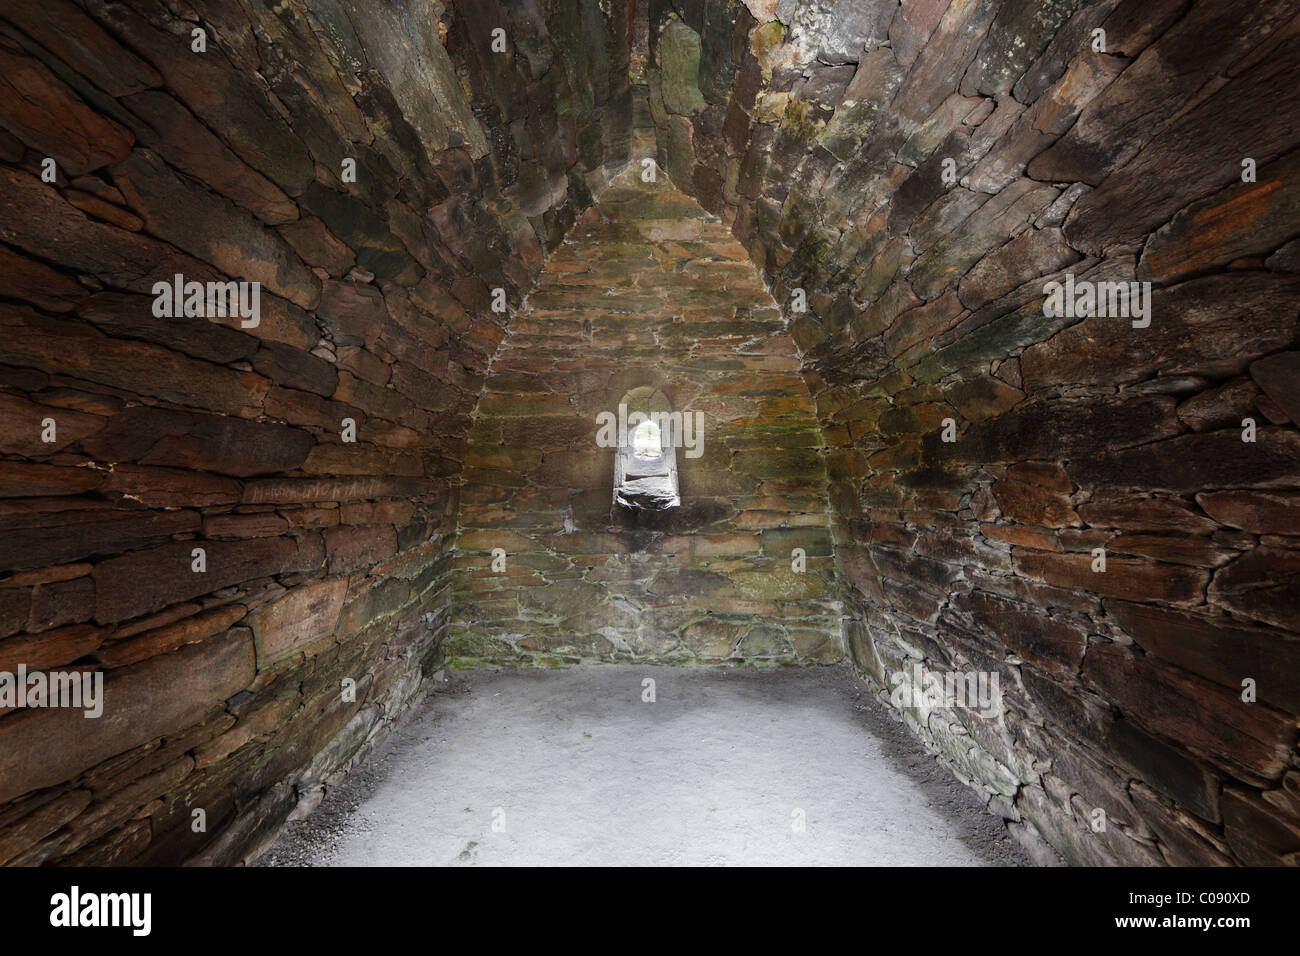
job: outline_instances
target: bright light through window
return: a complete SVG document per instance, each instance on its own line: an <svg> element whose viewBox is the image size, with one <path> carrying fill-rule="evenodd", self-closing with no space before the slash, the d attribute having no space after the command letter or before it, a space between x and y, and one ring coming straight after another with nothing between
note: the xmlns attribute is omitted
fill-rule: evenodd
<svg viewBox="0 0 1300 956"><path fill-rule="evenodd" d="M646 420L637 425L632 436L632 448L634 456L639 459L655 459L662 456L662 450L660 430L658 426L654 421Z"/></svg>

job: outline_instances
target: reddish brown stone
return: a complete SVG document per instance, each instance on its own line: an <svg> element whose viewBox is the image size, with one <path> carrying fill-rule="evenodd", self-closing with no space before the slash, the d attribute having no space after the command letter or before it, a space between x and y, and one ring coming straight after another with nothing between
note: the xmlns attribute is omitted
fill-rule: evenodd
<svg viewBox="0 0 1300 956"><path fill-rule="evenodd" d="M300 349L274 342L266 342L252 358L253 369L285 388L300 389L323 396L332 395L337 385L337 373L333 364Z"/></svg>
<svg viewBox="0 0 1300 956"><path fill-rule="evenodd" d="M27 634L9 638L0 642L0 672L15 673L20 664L31 671L65 667L92 652L101 645L112 630L87 624L78 624L38 634Z"/></svg>
<svg viewBox="0 0 1300 956"><path fill-rule="evenodd" d="M45 582L37 585L32 592L32 602L27 628L30 632L41 632L60 625L78 623L89 620L92 616L95 603L94 585L89 576L83 575L68 579ZM89 566L82 566L88 572Z"/></svg>
<svg viewBox="0 0 1300 956"><path fill-rule="evenodd" d="M396 534L393 528L388 526L339 526L325 530L325 539L330 572L334 574L351 571L372 565L394 554L397 549Z"/></svg>
<svg viewBox="0 0 1300 956"><path fill-rule="evenodd" d="M1074 487L1063 467L1056 462L1022 461L1010 465L1007 469L1007 476L1012 479L1067 496Z"/></svg>
<svg viewBox="0 0 1300 956"><path fill-rule="evenodd" d="M193 507L197 508L232 504L241 500L242 484L237 480L177 469L116 464L101 488L105 494L154 508Z"/></svg>
<svg viewBox="0 0 1300 956"><path fill-rule="evenodd" d="M291 528L323 528L340 524L339 509L317 508L289 508L281 512Z"/></svg>
<svg viewBox="0 0 1300 956"><path fill-rule="evenodd" d="M104 847L118 842L116 826L124 816L136 816L135 811L176 787L194 768L194 759L186 754L155 771L144 775L106 796L101 796L61 834L62 840L58 849L58 861L87 861L87 866L105 862ZM115 848L113 852L128 860L140 851L128 837L126 848ZM147 844L151 829L143 835Z"/></svg>
<svg viewBox="0 0 1300 956"><path fill-rule="evenodd" d="M1063 547L1054 536L1036 528L1027 528L1015 525L1006 525L980 524L980 531L988 538L1013 545L1042 550L1057 552L1063 551Z"/></svg>
<svg viewBox="0 0 1300 956"><path fill-rule="evenodd" d="M130 150L133 138L129 131L89 108L77 95L38 60L21 52L19 48L6 42L0 44L0 122L41 154L56 158L64 176L78 176L123 158Z"/></svg>
<svg viewBox="0 0 1300 956"><path fill-rule="evenodd" d="M22 587L68 581L88 575L93 569L93 565L86 563L75 563L12 574L4 584L9 587ZM14 513L8 509L0 509L8 513ZM28 501L28 505L34 505Z"/></svg>
<svg viewBox="0 0 1300 956"><path fill-rule="evenodd" d="M113 635L115 639L120 640L164 627L202 612L203 606L198 603L188 602L171 606L164 610L117 626Z"/></svg>
<svg viewBox="0 0 1300 956"><path fill-rule="evenodd" d="M1039 486L1015 481L1003 480L993 486L993 491L1003 515L1015 521L1050 528L1077 526L1081 523L1066 497Z"/></svg>
<svg viewBox="0 0 1300 956"><path fill-rule="evenodd" d="M1198 432L1241 425L1243 419L1251 416L1260 393L1258 388L1250 378L1241 376L1222 385L1196 395L1180 404L1177 411L1179 419Z"/></svg>
<svg viewBox="0 0 1300 956"><path fill-rule="evenodd" d="M1268 394L1258 394L1255 400L1255 406L1269 423L1278 425L1290 423L1290 417Z"/></svg>
<svg viewBox="0 0 1300 956"><path fill-rule="evenodd" d="M1174 416L1174 404L1164 396L1140 396L1124 400L1049 400L1023 405L994 419L959 432L956 443L943 443L937 433L926 438L928 449L936 459L978 463L1071 458L1129 445L1147 444L1158 438L1175 434L1181 429Z"/></svg>
<svg viewBox="0 0 1300 956"><path fill-rule="evenodd" d="M1300 711L1300 640L1281 632L1250 626L1229 617L1109 600L1105 604L1106 610L1143 649L1184 669L1239 692L1246 677L1255 680L1260 700L1291 712Z"/></svg>
<svg viewBox="0 0 1300 956"><path fill-rule="evenodd" d="M80 710L61 708L22 711L0 719L0 802L38 788L57 784L115 755L166 734L175 733L196 723L252 681L256 669L250 634L236 632L154 658L112 674L104 681L104 714L99 719L86 719Z"/></svg>
<svg viewBox="0 0 1300 956"><path fill-rule="evenodd" d="M1300 820L1262 802L1257 794L1237 788L1224 788L1223 800L1224 833L1230 848L1245 864L1260 866L1278 866L1293 862L1300 850Z"/></svg>
<svg viewBox="0 0 1300 956"><path fill-rule="evenodd" d="M910 123L919 123L925 120L957 86L975 55L998 8L998 3L983 1L971 4L951 4L931 32L929 40L921 50L891 108Z"/></svg>
<svg viewBox="0 0 1300 956"><path fill-rule="evenodd" d="M1054 147L1029 166L1029 175L1055 181L1078 180L1101 185L1078 201L1065 224L1065 235L1074 247L1094 255L1108 246L1144 240L1147 233L1171 219L1182 208L1239 179L1243 142L1251 143L1251 155L1262 166L1296 148L1296 131L1272 121L1275 115L1289 115L1300 108L1300 90L1292 81L1299 53L1294 42L1281 44L1171 120L1167 125L1153 129L1147 118L1162 108L1153 103L1145 76L1170 70L1160 45L1172 38L1173 31L1144 54L1142 70L1130 66L1108 92L1123 100L1135 137L1117 132L1113 102L1096 101L1090 108L1093 134L1101 137L1084 147L1076 137L1082 136L1088 116ZM1225 65L1243 54L1254 31L1266 30L1291 12L1284 0L1272 0L1243 31L1230 10L1215 7L1195 8L1194 13L1231 18L1222 30L1213 31L1228 41L1208 57L1202 30L1193 25L1201 16L1185 17L1178 30L1181 53L1196 69L1174 71L1179 86L1190 81L1194 91L1214 74L1203 71L1217 60ZM1151 135L1155 133L1132 161L1105 177L1113 150L1132 151ZM1162 174L1192 152L1202 157L1196 168L1176 177ZM1080 158L1089 169L1068 170L1069 158ZM1268 112L1257 109L1259 103L1270 103Z"/></svg>
<svg viewBox="0 0 1300 956"><path fill-rule="evenodd" d="M99 277L113 286L147 294L157 280L172 281L176 273L184 274L187 280L216 281L220 276L209 266L181 253L165 243L93 220L64 200L55 189L28 173L6 167L0 170L0 238L34 256Z"/></svg>
<svg viewBox="0 0 1300 956"><path fill-rule="evenodd" d="M1214 75L1225 70L1256 45L1288 15L1286 4L1275 0L1259 4L1258 19L1243 29L1226 9L1214 7L1196 8L1176 22L1083 112L1075 129L1030 169L1032 175L1060 181L1081 180L1095 185L1124 164L1161 129L1148 122L1151 115L1169 115ZM1105 23L1122 36L1136 32L1147 32L1168 20L1156 15L1154 24L1145 23L1145 16L1124 9ZM1222 36L1223 42L1217 49L1207 50L1201 38L1210 34ZM1136 31L1125 20L1142 22Z"/></svg>
<svg viewBox="0 0 1300 956"><path fill-rule="evenodd" d="M1149 557L1155 560L1206 568L1218 567L1237 554L1209 539L1178 536L1143 534L1122 534L1108 540L1106 544L1108 551Z"/></svg>
<svg viewBox="0 0 1300 956"><path fill-rule="evenodd" d="M976 591L953 600L955 606L970 613L977 623L983 626L988 634L1004 644L1017 655L1055 671L1073 675L1077 672L1087 644L1087 633L1066 621L1050 617L1040 609L1018 604L993 595Z"/></svg>
<svg viewBox="0 0 1300 956"><path fill-rule="evenodd" d="M1055 272L1079 260L1081 256L1067 245L1058 228L1028 230L987 255L973 266L960 281L957 292L966 309L976 310L1029 280Z"/></svg>
<svg viewBox="0 0 1300 956"><path fill-rule="evenodd" d="M331 234L322 221L313 216L306 216L298 220L281 225L279 231L304 261L315 267L325 269L331 277L342 278L355 262L355 257L350 249Z"/></svg>
<svg viewBox="0 0 1300 956"><path fill-rule="evenodd" d="M296 653L300 653L323 641L333 639L347 589L347 577L338 577L295 588L287 595L267 608L252 615L249 621L254 634L259 669L265 669L270 665Z"/></svg>
<svg viewBox="0 0 1300 956"><path fill-rule="evenodd" d="M293 222L298 216L297 207L277 186L245 164L214 134L177 101L161 92L150 90L124 99L124 105L149 125L141 135L141 142L157 152L170 163L248 209L264 221L272 224Z"/></svg>
<svg viewBox="0 0 1300 956"><path fill-rule="evenodd" d="M117 205L103 200L96 196L70 188L62 191L63 199L89 215L132 232L138 232L143 229L144 223L140 218L128 212Z"/></svg>
<svg viewBox="0 0 1300 956"><path fill-rule="evenodd" d="M365 344L376 338L387 314L383 296L376 287L341 281L329 281L322 285L321 299L316 311L319 317L326 321L335 331L334 338L337 344Z"/></svg>
<svg viewBox="0 0 1300 956"><path fill-rule="evenodd" d="M183 181L151 150L137 149L114 167L114 182L147 223L149 231L213 266L237 281L259 282L268 290L306 309L315 308L320 298L320 282L279 235L262 227L252 216L211 193Z"/></svg>
<svg viewBox="0 0 1300 956"><path fill-rule="evenodd" d="M288 530L289 524L285 518L270 512L257 514L234 514L205 516L203 520L203 535L208 538L233 538L272 537L282 535Z"/></svg>
<svg viewBox="0 0 1300 956"><path fill-rule="evenodd" d="M1293 351L1270 355L1251 364L1250 374L1268 396L1282 408L1293 422L1300 421L1300 352Z"/></svg>
<svg viewBox="0 0 1300 956"><path fill-rule="evenodd" d="M1193 604L1201 601L1209 575L1206 571L1107 555L1105 572L1091 571L1095 558L1089 553L1050 554L1038 552L1015 552L1014 561L1017 572L1058 587L1071 588L1134 600L1161 601L1178 604Z"/></svg>
<svg viewBox="0 0 1300 956"><path fill-rule="evenodd" d="M1220 840L1213 842L1198 829L1197 818L1170 805L1169 800L1158 797L1153 789L1137 782L1130 789L1131 797L1151 829L1160 839L1162 856L1172 866L1233 866L1234 862Z"/></svg>
<svg viewBox="0 0 1300 956"><path fill-rule="evenodd" d="M1296 732L1292 719L1259 703L1243 703L1239 693L1162 665L1111 643L1090 647L1084 657L1083 674L1135 722L1160 735L1188 747L1207 752L1218 761L1261 777L1276 778L1287 764L1287 754L1295 742Z"/></svg>
<svg viewBox="0 0 1300 956"><path fill-rule="evenodd" d="M102 473L88 469L16 462L0 462L0 497L25 497L80 494L98 487L103 481Z"/></svg>
<svg viewBox="0 0 1300 956"><path fill-rule="evenodd" d="M318 536L263 538L234 542L179 542L110 559L97 565L94 574L97 590L96 620L101 623L117 622L249 580L297 571L307 571L319 569L324 559ZM202 547L206 553L206 572L192 571L192 549Z"/></svg>
<svg viewBox="0 0 1300 956"><path fill-rule="evenodd" d="M237 415L259 406L271 383L261 376L201 362L154 345L105 336L81 320L51 319L17 307L0 305L0 332L7 338L6 355L9 363L30 365L56 374L65 374L135 393L152 396L182 405Z"/></svg>
<svg viewBox="0 0 1300 956"><path fill-rule="evenodd" d="M367 349L354 346L343 346L336 350L338 367L344 369L372 384L383 386L387 384L393 376L396 366L389 364Z"/></svg>
<svg viewBox="0 0 1300 956"><path fill-rule="evenodd" d="M93 793L87 789L77 789L44 801L34 798L31 802L37 804L15 824L4 827L0 834L0 866L7 863L80 814L90 802Z"/></svg>
<svg viewBox="0 0 1300 956"><path fill-rule="evenodd" d="M1300 154L1294 154L1258 170L1256 182L1235 184L1181 211L1167 224L1155 232L1144 247L1139 267L1139 278L1164 282L1227 264L1245 256L1269 253L1293 236L1295 222L1300 213Z"/></svg>
<svg viewBox="0 0 1300 956"><path fill-rule="evenodd" d="M1176 492L1199 492L1209 488L1289 487L1296 484L1296 475L1300 473L1300 434L1296 430L1260 428L1255 443L1243 443L1240 429L1213 432L1169 438L1140 447L1097 454L1072 460L1067 467L1071 475L1082 487L1114 487Z"/></svg>
<svg viewBox="0 0 1300 956"><path fill-rule="evenodd" d="M136 407L124 410L91 440L83 443L88 453L107 461L135 460L143 465L179 468L188 471L208 471L243 477L289 471L304 463L314 443L313 436L306 431L275 424L251 422L227 416L195 415L169 409Z"/></svg>
<svg viewBox="0 0 1300 956"><path fill-rule="evenodd" d="M1238 615L1273 624L1292 631L1300 630L1300 551L1260 547L1248 552L1216 573L1208 593L1210 601Z"/></svg>
<svg viewBox="0 0 1300 956"><path fill-rule="evenodd" d="M264 405L267 416L301 426L312 425L337 434L343 426L343 419L350 418L360 426L365 416L358 408L343 403L331 401L310 393L292 389L273 386L268 393Z"/></svg>
<svg viewBox="0 0 1300 956"><path fill-rule="evenodd" d="M34 403L14 394L0 393L0 452L30 458L44 458L100 430L106 421L102 416L86 414L73 410ZM47 441L47 420L53 420L55 441Z"/></svg>
<svg viewBox="0 0 1300 956"><path fill-rule="evenodd" d="M186 431L169 433L170 427L180 427L181 419L175 420L175 425L165 424L161 417L154 417L142 428L152 426L159 439L139 461L144 465L168 466L200 471L212 471L244 477L288 471L303 463L313 445L312 436L306 432L282 426L247 422L226 418L211 419L189 418Z"/></svg>
<svg viewBox="0 0 1300 956"><path fill-rule="evenodd" d="M411 401L393 389L381 388L363 380L345 371L340 371L339 376L339 385L332 397L337 401L349 404L386 420L400 423L411 409ZM363 428L359 426L359 435L364 436ZM358 425L364 426L359 420Z"/></svg>
<svg viewBox="0 0 1300 956"><path fill-rule="evenodd" d="M0 516L0 569L28 568L81 559L90 556L154 544L170 539L171 535L199 529L199 518L194 512L153 512L138 508L105 509L97 507L89 510L72 510L62 513L41 512L23 516Z"/></svg>
<svg viewBox="0 0 1300 956"><path fill-rule="evenodd" d="M241 605L230 605L183 618L176 622L123 639L115 640L95 651L94 656L105 669L117 668L142 661L160 654L169 653L187 645L200 643L215 635L222 633L245 617L246 609Z"/></svg>
<svg viewBox="0 0 1300 956"><path fill-rule="evenodd" d="M954 291L916 308L907 311L898 316L886 334L886 342L891 353L898 354L954 326L964 313L963 308Z"/></svg>
<svg viewBox="0 0 1300 956"><path fill-rule="evenodd" d="M1026 179L1016 179L983 204L963 226L962 231L946 236L919 257L908 274L908 281L917 294L928 300L933 298L990 251L1006 242L1019 232L1057 198L1058 192L1055 188Z"/></svg>
<svg viewBox="0 0 1300 956"><path fill-rule="evenodd" d="M97 22L68 0L10 0L5 7L5 17L66 63L76 64L78 71L114 97L124 96L162 83L162 77L145 62L113 39Z"/></svg>
<svg viewBox="0 0 1300 956"><path fill-rule="evenodd" d="M416 476L423 474L423 468L418 458L410 453L392 451L362 442L344 443L329 443L315 444L301 465L302 472L309 474L352 475L383 475Z"/></svg>
<svg viewBox="0 0 1300 956"><path fill-rule="evenodd" d="M1295 307L1285 303L1300 303L1300 279L1282 278L1263 272L1245 272L1194 279L1166 289L1154 288L1149 299L1150 327L1132 328L1130 319L1099 316L1082 320L1042 344L1031 346L1020 358L1027 391L1073 384L1114 384L1139 381L1155 373L1170 375L1184 373L1221 377L1245 373L1253 357L1292 344L1296 331Z"/></svg>
<svg viewBox="0 0 1300 956"><path fill-rule="evenodd" d="M150 342L190 356L219 364L225 364L250 358L258 348L258 339L240 330L211 321L154 317L152 311L153 299L149 297L112 293L99 293L86 300L77 313L102 331L113 336Z"/></svg>
<svg viewBox="0 0 1300 956"><path fill-rule="evenodd" d="M1300 535L1300 494L1283 492L1271 493L1244 491L1205 492L1196 496L1198 504L1213 518L1222 524L1261 534Z"/></svg>
<svg viewBox="0 0 1300 956"><path fill-rule="evenodd" d="M340 520L345 524L353 525L382 524L404 525L410 521L414 512L414 505L406 501L383 501L347 504L340 509Z"/></svg>
<svg viewBox="0 0 1300 956"><path fill-rule="evenodd" d="M73 279L36 260L26 257L6 247L0 246L0 281L11 296L31 303L47 311L65 312L74 308L79 301L91 293Z"/></svg>
<svg viewBox="0 0 1300 956"><path fill-rule="evenodd" d="M1112 498L1098 497L1079 506L1078 513L1089 526L1105 528L1118 528L1133 531L1183 532L1189 534L1207 534L1215 530L1215 524L1200 514L1178 503L1160 498Z"/></svg>
<svg viewBox="0 0 1300 956"><path fill-rule="evenodd" d="M1140 774L1142 780L1206 820L1215 821L1220 819L1219 804L1220 779L1204 766L1173 747L1142 731L1130 721L1118 718L1105 727L1104 738L1108 751Z"/></svg>
<svg viewBox="0 0 1300 956"><path fill-rule="evenodd" d="M891 23L889 33L892 47L900 63L908 67L915 59L942 18L949 4L949 0L904 0Z"/></svg>
<svg viewBox="0 0 1300 956"><path fill-rule="evenodd" d="M978 423L996 417L1012 408L1025 398L1024 392L989 376L980 377L956 384L948 392L948 399L966 419Z"/></svg>

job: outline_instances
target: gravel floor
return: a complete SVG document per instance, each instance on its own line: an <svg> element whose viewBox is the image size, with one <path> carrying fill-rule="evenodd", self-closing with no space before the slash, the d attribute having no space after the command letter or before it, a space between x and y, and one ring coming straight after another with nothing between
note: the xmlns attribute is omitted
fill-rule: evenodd
<svg viewBox="0 0 1300 956"><path fill-rule="evenodd" d="M846 667L773 670L616 665L557 670L490 670L449 673L388 740L305 820L289 824L261 865L1025 865L1026 859L1000 823L864 691ZM646 678L654 680L655 702L642 701Z"/></svg>

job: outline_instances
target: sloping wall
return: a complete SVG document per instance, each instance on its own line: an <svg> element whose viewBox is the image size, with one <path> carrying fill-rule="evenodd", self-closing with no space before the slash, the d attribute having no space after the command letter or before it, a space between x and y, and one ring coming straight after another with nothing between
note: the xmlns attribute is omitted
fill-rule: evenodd
<svg viewBox="0 0 1300 956"><path fill-rule="evenodd" d="M796 350L740 349L733 338L754 331L782 340L768 308L698 350L737 363L778 363L732 383L738 413L717 416L732 464L682 472L694 519L713 517L744 554L704 555L671 527L617 530L588 555L577 521L597 521L609 489L599 476L546 478L536 499L544 524L574 510L565 562L694 547L686 574L635 570L608 592L585 648L549 641L523 648L469 581L489 551L463 551L454 579L473 603L455 651L543 659L624 652L617 642L662 637L670 659L822 660L834 655L821 629L836 593L773 595L771 574L802 535L824 535L826 508L806 449L823 446L848 642L862 673L1044 860L1058 850L1069 862L1294 863L1300 850L1300 257L1296 214L1300 25L1292 3L1223 0L653 0L649 5L651 106L675 183L730 228L769 281ZM425 673L445 659L451 599L450 534L494 521L492 434L470 433L493 356L552 250L632 151L629 5L604 0L10 0L0 12L0 670L83 671L104 676L104 712L11 707L0 713L0 863L221 863L243 860L289 813L313 807L324 785L417 696ZM260 282L257 323L155 313L155 282ZM1044 313L1049 280L1151 282L1150 320ZM988 715L903 699L928 674L998 675L1000 704ZM756 616L698 640L655 613L688 592L687 611ZM826 559L808 549L799 589L832 580ZM787 416L793 445L739 423ZM631 625L614 595L662 597ZM700 393L722 408L725 379L699 366ZM497 382L501 431L520 390ZM796 356L815 401L810 410L790 377ZM564 369L500 365L518 381ZM457 498L462 467L473 469L475 497ZM581 350L600 378L615 360ZM553 638L565 616L531 618ZM525 495L500 520L527 519Z"/></svg>
<svg viewBox="0 0 1300 956"><path fill-rule="evenodd" d="M293 811L313 807L323 783L393 722L441 659L448 614L447 553L469 418L508 318L489 309L494 287L516 308L536 278L545 255L590 200L585 177L628 156L627 17L592 0L492 3L195 0L181 16L161 0L11 0L0 12L0 626L0 672L79 670L104 675L103 716L49 707L0 711L0 864L234 863ZM154 282L260 281L260 319L159 317L154 308ZM494 29L504 29L504 52L492 52Z"/></svg>
<svg viewBox="0 0 1300 956"><path fill-rule="evenodd" d="M1083 863L1294 863L1300 848L1300 772L1295 747L1300 681L1300 354L1299 129L1300 21L1293 3L1196 2L921 0L828 3L815 0L654 0L651 6L652 101L663 161L676 183L729 224L768 278L790 321L825 434L851 653L866 678L1041 858ZM1151 282L1149 320L1043 311L1050 280ZM999 676L1002 706L988 717L906 696L942 674Z"/></svg>

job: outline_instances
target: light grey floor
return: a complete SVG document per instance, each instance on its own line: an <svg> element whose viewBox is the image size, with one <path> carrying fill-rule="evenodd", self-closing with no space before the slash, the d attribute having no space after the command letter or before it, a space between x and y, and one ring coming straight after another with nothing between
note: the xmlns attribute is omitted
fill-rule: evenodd
<svg viewBox="0 0 1300 956"><path fill-rule="evenodd" d="M309 819L290 825L261 863L272 865L983 865L1025 862L1001 824L873 703L845 668L786 670L668 668L620 665L553 671L483 671L452 673L380 752L347 779ZM655 702L642 701L646 677L655 681Z"/></svg>

